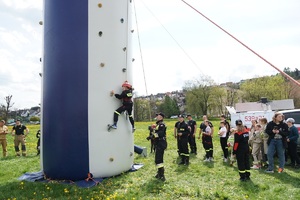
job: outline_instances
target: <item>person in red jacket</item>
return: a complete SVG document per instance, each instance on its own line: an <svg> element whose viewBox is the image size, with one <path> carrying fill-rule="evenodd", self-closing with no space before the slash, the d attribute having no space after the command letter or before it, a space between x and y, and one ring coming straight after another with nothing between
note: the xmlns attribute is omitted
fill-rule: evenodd
<svg viewBox="0 0 300 200"><path fill-rule="evenodd" d="M249 153L249 148L248 144L249 136L249 130L245 128L241 120L236 120L236 127L237 131L234 135L234 140L233 153L236 157L238 168L239 169L240 181L245 181L250 180L250 172Z"/></svg>
<svg viewBox="0 0 300 200"><path fill-rule="evenodd" d="M117 129L117 124L119 115L126 110L129 116L129 119L132 126L132 131L134 132L135 129L134 124L134 120L132 114L133 103L132 98L133 94L132 93L133 90L132 85L125 81L122 85L123 92L120 94L115 94L114 91L111 91L111 95L113 95L118 99L122 100L122 106L115 110L114 115L114 122L112 126L111 127L115 129Z"/></svg>

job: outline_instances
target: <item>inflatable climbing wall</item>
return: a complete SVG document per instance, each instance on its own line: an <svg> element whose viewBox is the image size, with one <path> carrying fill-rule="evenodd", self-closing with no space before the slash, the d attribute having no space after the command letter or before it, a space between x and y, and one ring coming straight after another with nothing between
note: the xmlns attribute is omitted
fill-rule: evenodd
<svg viewBox="0 0 300 200"><path fill-rule="evenodd" d="M133 135L128 117L124 114L119 117L118 129L107 132L107 125L113 123L113 113L121 105L121 101L110 95L111 89L120 94L122 90L121 86L124 81L132 82L132 73L131 64L132 60L131 51L131 0L44 0L44 40L42 90L42 131L41 158L42 168L47 178L63 180L81 180L87 178L89 172L95 177L107 177L117 175L130 169L133 163L133 154L134 150Z"/></svg>

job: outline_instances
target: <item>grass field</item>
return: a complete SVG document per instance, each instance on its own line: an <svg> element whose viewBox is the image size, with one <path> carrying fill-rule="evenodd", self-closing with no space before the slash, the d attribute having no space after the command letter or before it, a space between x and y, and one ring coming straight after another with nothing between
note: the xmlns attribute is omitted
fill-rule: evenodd
<svg viewBox="0 0 300 200"><path fill-rule="evenodd" d="M28 157L15 157L13 147L13 138L8 134L8 143L9 157L0 159L0 199L91 199L200 199L296 199L300 199L300 171L287 167L283 173L266 174L263 169L251 171L251 181L245 182L240 182L238 172L236 166L232 167L222 161L222 154L217 135L215 133L214 142L214 156L215 160L212 164L203 162L204 151L200 140L197 139L198 155L191 155L190 162L192 163L188 166L178 166L179 159L176 150L176 142L173 136L173 127L176 121L167 121L168 147L165 153L166 181L162 182L154 178L156 171L154 163L154 154L148 154L148 158L135 155L135 163L141 163L145 165L136 172L124 173L119 176L106 179L99 185L88 189L80 188L74 185L60 184L56 182L47 183L18 181L17 178L26 172L36 172L40 170L40 161L38 156L36 156L36 141L35 134L39 127L39 125L29 126L31 133L27 139ZM147 147L149 153L150 143L145 139L148 135L147 126L153 122L136 122L135 143L137 145ZM218 127L218 122L214 122L214 126Z"/></svg>

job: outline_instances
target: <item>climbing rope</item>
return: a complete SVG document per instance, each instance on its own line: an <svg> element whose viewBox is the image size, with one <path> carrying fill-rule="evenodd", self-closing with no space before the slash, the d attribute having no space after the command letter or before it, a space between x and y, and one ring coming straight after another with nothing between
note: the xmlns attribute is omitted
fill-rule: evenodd
<svg viewBox="0 0 300 200"><path fill-rule="evenodd" d="M147 6L142 0L140 0L144 5L145 7L153 16L163 28L174 41L182 51L187 57L194 65L200 72L202 74L204 74L201 69L191 57L180 44L167 29L155 15Z"/></svg>
<svg viewBox="0 0 300 200"><path fill-rule="evenodd" d="M206 16L194 7L185 1L184 0L180 0L184 3L206 19L216 26L228 35L245 47L257 56L267 63L279 72L285 77L289 80L296 84L296 85L300 86L300 83L284 72L275 66L263 57L257 53L245 44L239 40L235 37L220 26Z"/></svg>
<svg viewBox="0 0 300 200"><path fill-rule="evenodd" d="M137 15L136 11L135 2L134 0L133 3L134 7L135 19L137 30L137 35L138 39L139 47L140 54L142 67L143 71L144 82L145 86L146 94L148 97L148 92L146 80L145 71L143 59L142 52L141 44L140 39L140 37L138 25ZM149 103L148 108L149 106L149 119L151 122L152 116L151 118L151 113L150 102L147 103Z"/></svg>

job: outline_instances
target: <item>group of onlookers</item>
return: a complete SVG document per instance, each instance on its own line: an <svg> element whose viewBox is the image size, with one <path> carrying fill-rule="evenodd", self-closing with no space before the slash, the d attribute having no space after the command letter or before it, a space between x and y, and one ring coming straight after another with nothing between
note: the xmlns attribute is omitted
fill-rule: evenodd
<svg viewBox="0 0 300 200"><path fill-rule="evenodd" d="M239 170L240 180L245 181L250 179L250 169L260 169L264 167L266 168L265 173L274 173L274 157L278 157L279 162L278 173L282 173L284 169L285 163L290 157L290 163L286 164L295 168L300 168L300 160L297 153L297 141L299 136L297 128L294 126L295 120L291 118L284 120L284 116L280 113L276 113L271 121L268 122L266 118L262 118L257 120L252 120L252 124L251 127L246 127L240 119L235 121L236 128L230 128L230 125L223 114L221 117L218 133L223 154L223 161L226 162L230 161L231 166L236 160ZM191 115L188 115L188 120L185 124L183 115L179 115L178 120L175 124L174 131L174 135L177 140L178 152L182 159L179 164L189 165L189 153L197 154L197 149L195 139L196 127L196 122L192 119ZM213 142L214 126L207 118L207 116L203 116L203 122L200 124L199 139L202 138L202 144L205 151L204 162L210 162L214 160L213 151ZM191 152L188 151L188 144L190 144Z"/></svg>
<svg viewBox="0 0 300 200"><path fill-rule="evenodd" d="M26 145L25 138L28 134L29 133L29 129L24 125L23 125L19 119L18 119L12 129L11 134L14 138L14 146L16 154L16 156L25 156L27 155L26 150ZM5 120L1 120L0 123L0 143L2 147L3 157L6 157L7 155L7 135L9 132L8 128L5 124ZM21 153L20 150L20 143L21 145Z"/></svg>

